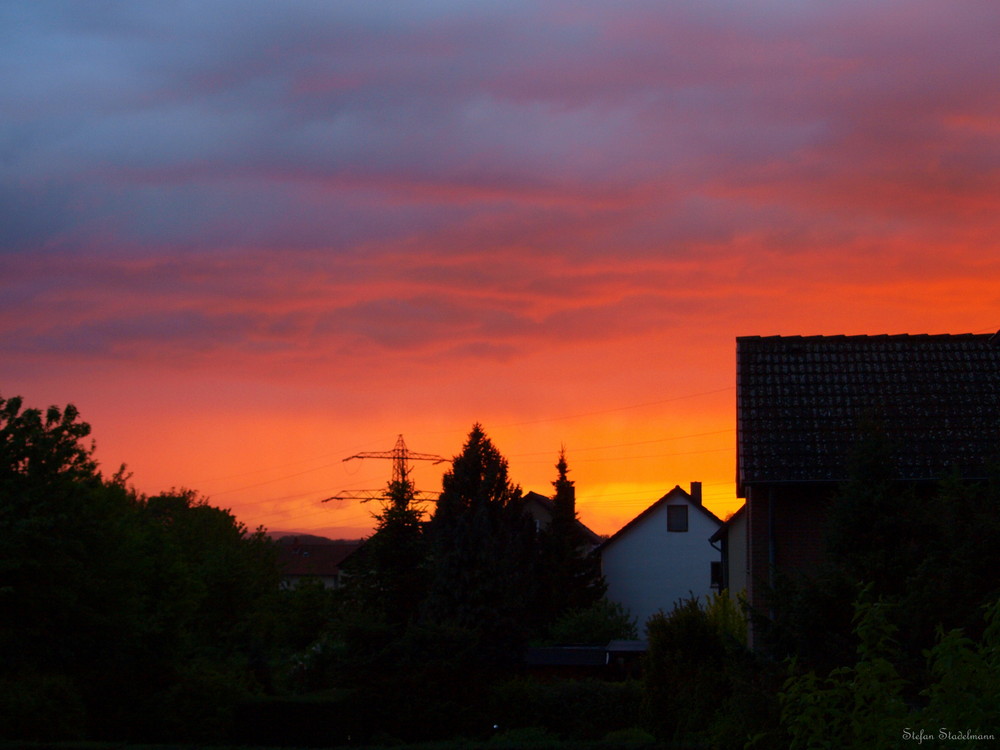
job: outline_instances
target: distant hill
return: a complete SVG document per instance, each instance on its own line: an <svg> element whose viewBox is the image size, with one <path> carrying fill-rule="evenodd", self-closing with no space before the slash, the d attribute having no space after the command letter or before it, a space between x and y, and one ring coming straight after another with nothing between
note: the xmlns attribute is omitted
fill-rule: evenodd
<svg viewBox="0 0 1000 750"><path fill-rule="evenodd" d="M346 542L356 542L360 540L356 539L333 539L322 536L292 531L270 531L266 533L278 544L292 544L296 543L301 544L315 545L330 544L342 544Z"/></svg>

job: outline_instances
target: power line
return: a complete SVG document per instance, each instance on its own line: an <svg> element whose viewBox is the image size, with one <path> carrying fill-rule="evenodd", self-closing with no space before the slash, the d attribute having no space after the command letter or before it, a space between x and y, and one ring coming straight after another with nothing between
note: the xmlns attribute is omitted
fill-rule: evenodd
<svg viewBox="0 0 1000 750"><path fill-rule="evenodd" d="M574 448L573 453L584 451L604 450L614 448L639 446L675 440L688 439L728 433L735 433L735 427L730 429L668 437L629 443L622 443L609 445L580 448ZM533 453L512 454L511 458L538 455L548 455L550 452L531 452Z"/></svg>
<svg viewBox="0 0 1000 750"><path fill-rule="evenodd" d="M678 396L660 400L627 405L603 410L540 419L503 425L499 425L500 428L564 421L646 407L735 390L734 386ZM309 459L304 459L245 472L204 480L191 484L199 484L262 473L300 464L322 459L342 451L325 452L325 453ZM206 494L213 496L227 494L278 482L335 466L337 463L326 463L322 465L291 474L231 489L223 490ZM417 433L421 435L444 434L445 431ZM664 440L681 439L686 436L662 438ZM584 448L576 450L596 450L601 448Z"/></svg>
<svg viewBox="0 0 1000 750"><path fill-rule="evenodd" d="M735 390L735 386L729 386L723 388L668 398L655 401L578 414L540 419L503 425L499 425L499 428L524 426L549 422L570 420L646 407L659 405L676 401Z"/></svg>
<svg viewBox="0 0 1000 750"><path fill-rule="evenodd" d="M310 473L335 466L335 463L332 463L299 472L293 474L271 479L240 487L216 492L212 493L212 496L227 494L270 484Z"/></svg>
<svg viewBox="0 0 1000 750"><path fill-rule="evenodd" d="M221 476L198 480L193 484L201 484L254 475L302 464L324 459L351 451L357 450L360 446L353 446L353 447L334 450L313 457L300 459L268 467ZM313 470L325 468L334 464L326 464Z"/></svg>
<svg viewBox="0 0 1000 750"><path fill-rule="evenodd" d="M638 456L622 456L595 458L574 458L573 463L592 463L614 461L623 461L670 458L677 456L698 455L708 453L730 452L734 449L730 447L717 448L678 452L653 454ZM537 464L548 463L539 459L534 461L526 461L520 463L529 464Z"/></svg>

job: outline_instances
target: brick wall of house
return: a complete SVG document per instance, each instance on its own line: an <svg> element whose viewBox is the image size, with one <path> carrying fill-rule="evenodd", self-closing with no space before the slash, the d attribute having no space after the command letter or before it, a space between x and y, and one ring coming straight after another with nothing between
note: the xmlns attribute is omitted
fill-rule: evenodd
<svg viewBox="0 0 1000 750"><path fill-rule="evenodd" d="M766 612L765 590L769 584L771 564L770 533L773 525L775 542L773 563L776 569L782 571L809 571L822 560L824 553L824 523L831 490L823 485L773 485L747 487L747 501L750 544L747 549L748 597L751 604L760 611ZM774 502L773 518L769 507Z"/></svg>
<svg viewBox="0 0 1000 750"><path fill-rule="evenodd" d="M828 491L818 487L804 488L778 488L775 499L774 535L776 540L775 565L778 570L810 572L824 557L824 531Z"/></svg>
<svg viewBox="0 0 1000 750"><path fill-rule="evenodd" d="M761 611L767 611L763 593L769 582L770 563L769 558L769 498L766 488L749 487L747 491L748 535L747 555L748 599L752 607Z"/></svg>

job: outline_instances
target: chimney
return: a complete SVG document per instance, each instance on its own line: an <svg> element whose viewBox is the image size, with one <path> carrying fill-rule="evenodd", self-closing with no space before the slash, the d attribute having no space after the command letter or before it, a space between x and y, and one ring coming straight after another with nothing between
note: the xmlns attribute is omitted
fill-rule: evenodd
<svg viewBox="0 0 1000 750"><path fill-rule="evenodd" d="M692 500L696 505L701 506L702 504L702 483L699 481L692 481L690 487L690 495Z"/></svg>

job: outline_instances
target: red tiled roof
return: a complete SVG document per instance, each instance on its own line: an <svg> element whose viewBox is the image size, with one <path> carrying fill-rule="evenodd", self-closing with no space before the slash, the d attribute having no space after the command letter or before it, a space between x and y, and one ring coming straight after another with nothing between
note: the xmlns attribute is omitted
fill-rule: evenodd
<svg viewBox="0 0 1000 750"><path fill-rule="evenodd" d="M339 541L328 543L284 543L278 545L278 562L283 576L305 576L328 577L337 575L344 560L361 546L362 541Z"/></svg>

